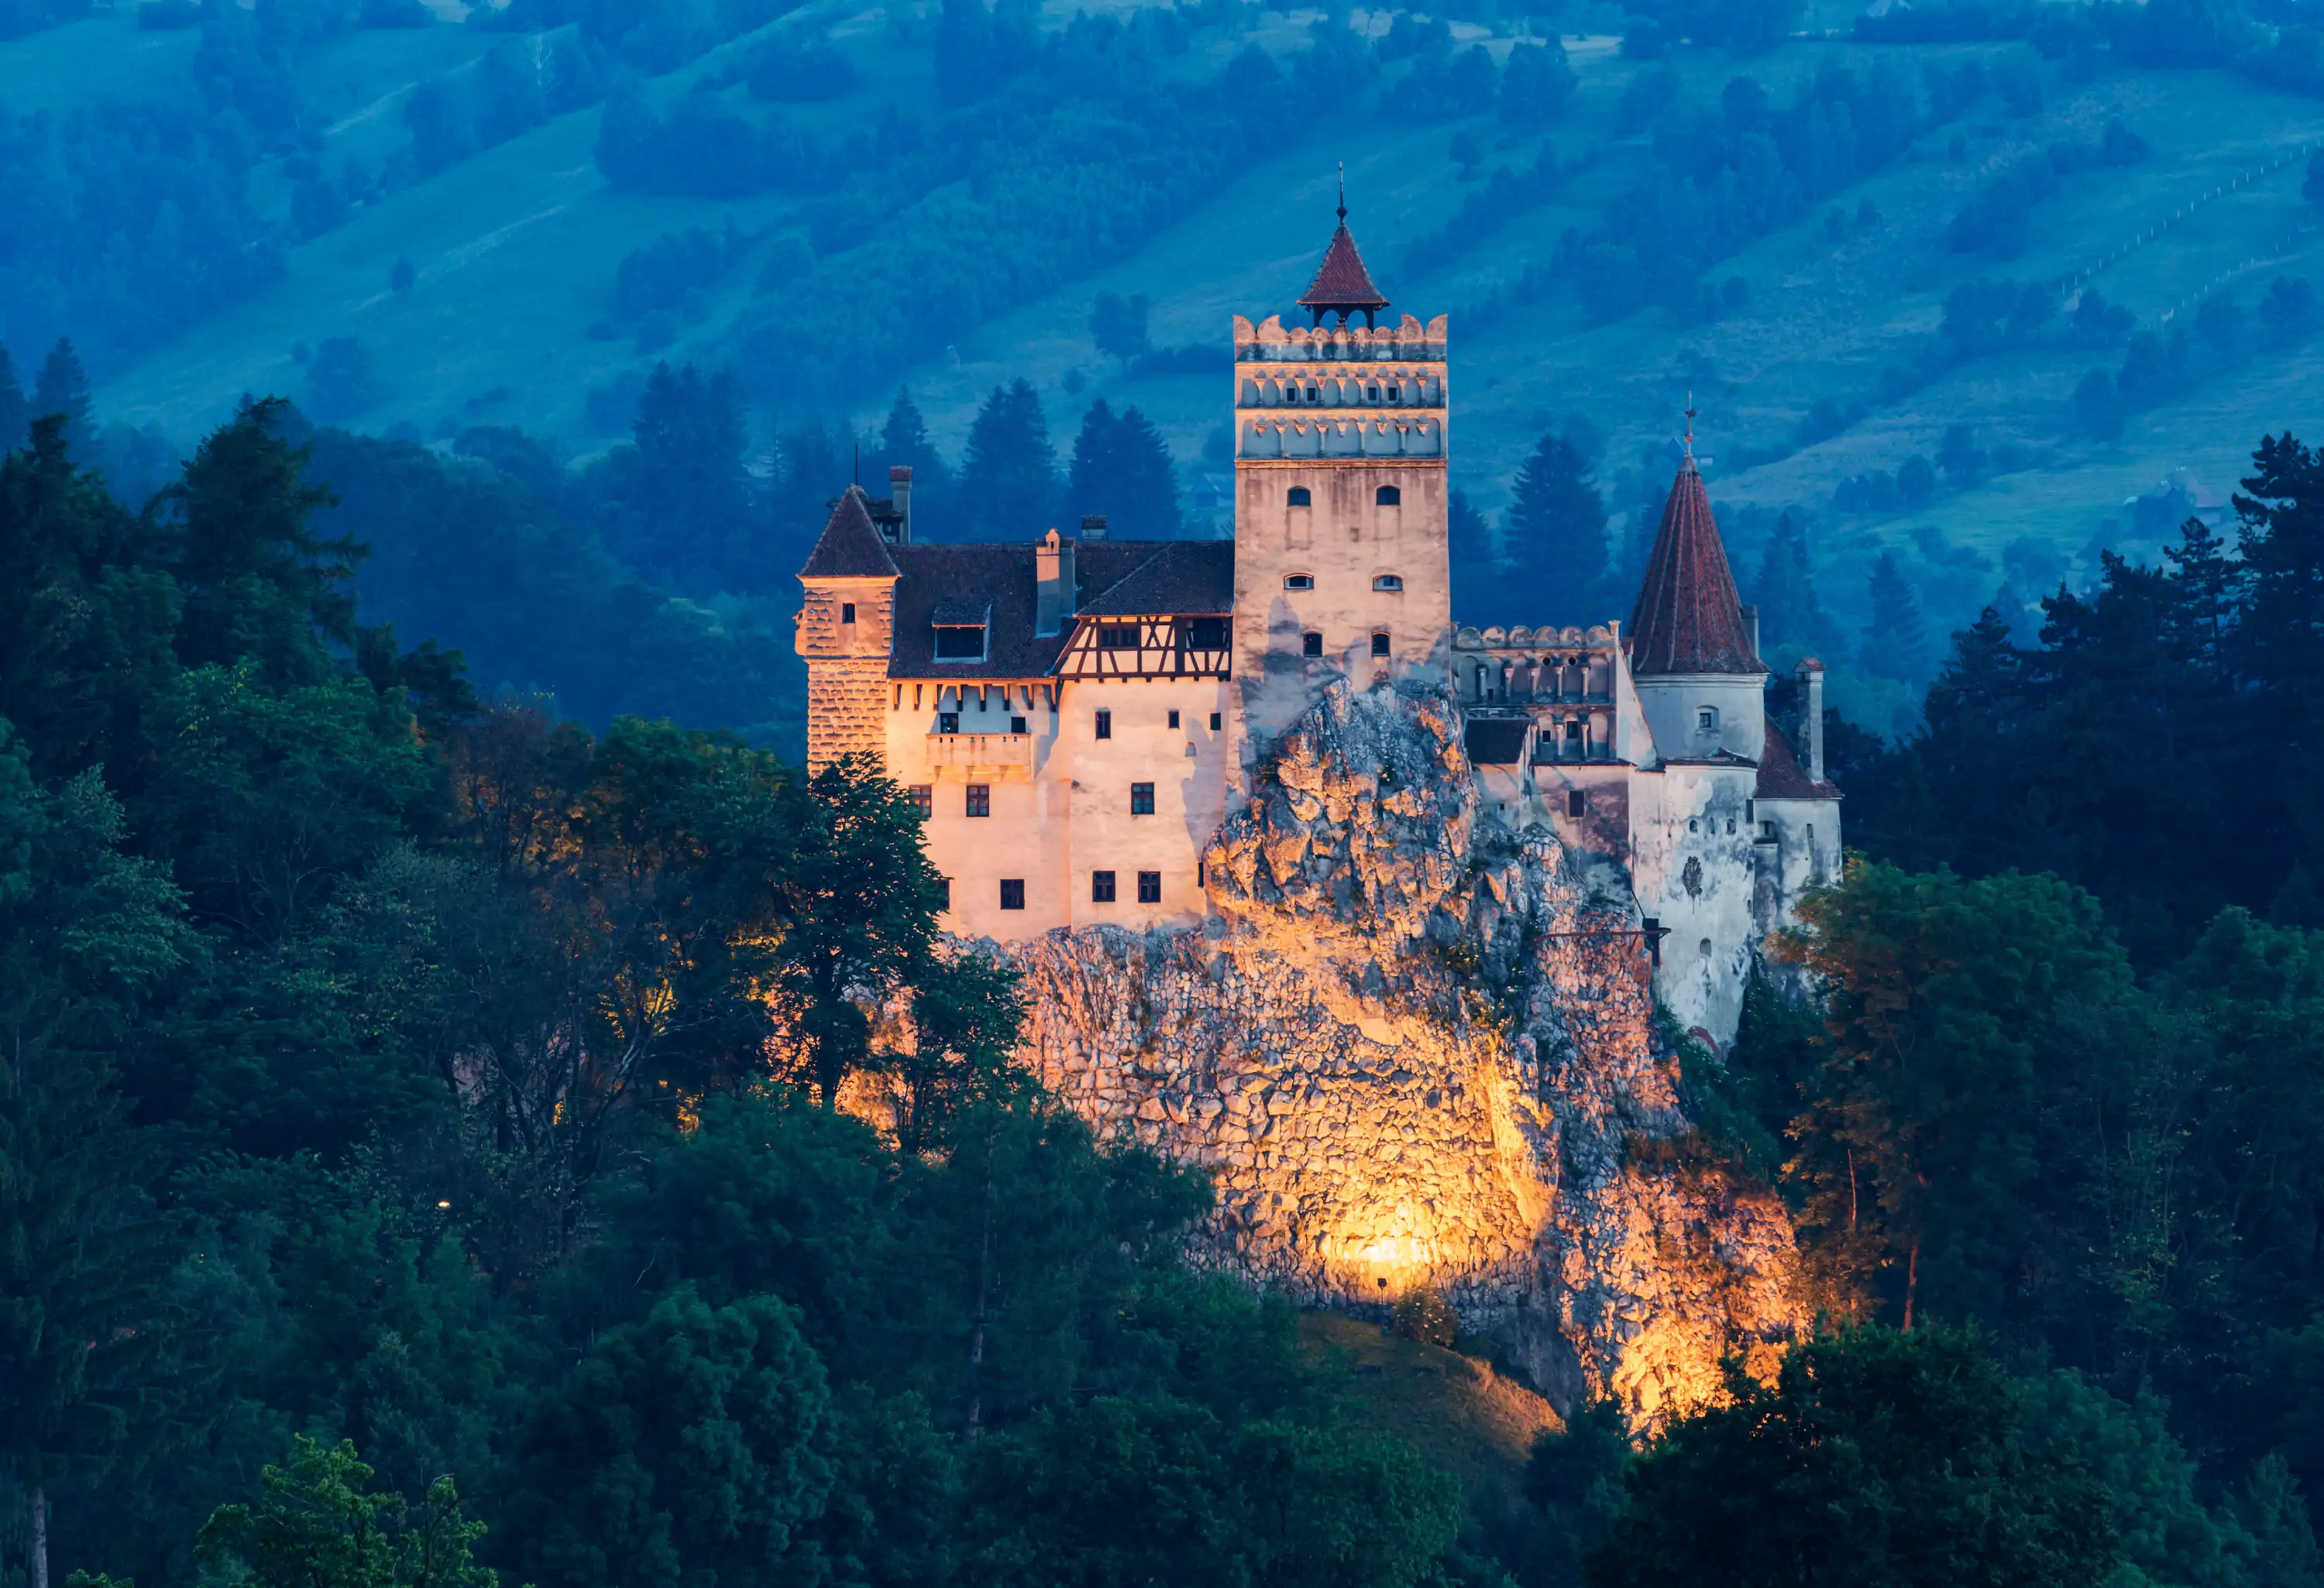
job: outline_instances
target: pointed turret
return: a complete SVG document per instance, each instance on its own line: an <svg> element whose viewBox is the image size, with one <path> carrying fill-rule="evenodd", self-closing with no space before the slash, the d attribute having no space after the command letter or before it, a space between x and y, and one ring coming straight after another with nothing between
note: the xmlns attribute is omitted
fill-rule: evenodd
<svg viewBox="0 0 2324 1588"><path fill-rule="evenodd" d="M1757 654L1700 473L1690 452L1682 464L1668 497L1631 622L1631 669L1634 676L1727 674L1764 675L1767 670Z"/></svg>
<svg viewBox="0 0 2324 1588"><path fill-rule="evenodd" d="M852 485L834 505L827 523L799 575L802 579L832 578L894 578L899 572L872 515L869 500L860 486Z"/></svg>
<svg viewBox="0 0 2324 1588"><path fill-rule="evenodd" d="M1311 309L1319 327L1325 312L1335 312L1343 325L1351 312L1362 311L1368 327L1373 325L1375 313L1388 304L1373 282L1345 223L1347 215L1343 189L1338 210L1339 224L1310 289L1297 300L1299 306Z"/></svg>

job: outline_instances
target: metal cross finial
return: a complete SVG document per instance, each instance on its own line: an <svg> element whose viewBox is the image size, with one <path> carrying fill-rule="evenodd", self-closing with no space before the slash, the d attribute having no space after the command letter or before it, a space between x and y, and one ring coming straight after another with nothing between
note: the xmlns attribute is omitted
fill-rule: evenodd
<svg viewBox="0 0 2324 1588"><path fill-rule="evenodd" d="M1687 406L1683 411L1686 426L1683 440L1685 456L1691 462L1693 457L1693 445L1692 422L1698 411L1694 405L1691 390L1687 398Z"/></svg>
<svg viewBox="0 0 2324 1588"><path fill-rule="evenodd" d="M1339 177L1338 181L1339 192L1337 214L1340 220L1343 225L1347 212L1345 196L1344 161L1339 162Z"/></svg>

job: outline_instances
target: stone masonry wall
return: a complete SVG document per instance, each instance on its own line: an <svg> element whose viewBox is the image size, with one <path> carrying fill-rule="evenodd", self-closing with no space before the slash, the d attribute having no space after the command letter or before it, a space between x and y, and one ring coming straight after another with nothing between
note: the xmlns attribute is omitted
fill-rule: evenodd
<svg viewBox="0 0 2324 1588"><path fill-rule="evenodd" d="M855 658L810 659L807 669L807 762L810 773L850 753L861 752L884 758L886 720L890 695L885 657Z"/></svg>
<svg viewBox="0 0 2324 1588"><path fill-rule="evenodd" d="M1562 850L1552 832L1482 826L1456 704L1443 691L1337 685L1279 742L1248 808L1223 825L1205 856L1214 914L1200 927L1139 934L1104 927L1058 932L1002 950L1022 969L1030 1005L1023 1057L1100 1131L1125 1133L1212 1171L1220 1196L1198 1255L1318 1303L1377 1307L1416 1284L1442 1288L1471 1327L1498 1335L1557 1404L1609 1390L1644 1419L1710 1392L1724 1352L1765 1355L1799 1326L1790 1230L1779 1205L1686 1150L1688 1126L1673 1060L1657 1042L1635 906L1620 872Z"/></svg>

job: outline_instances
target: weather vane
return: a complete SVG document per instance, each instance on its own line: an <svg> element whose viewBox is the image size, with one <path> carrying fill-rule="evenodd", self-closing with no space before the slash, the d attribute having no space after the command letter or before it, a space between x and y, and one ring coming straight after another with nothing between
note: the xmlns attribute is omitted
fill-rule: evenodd
<svg viewBox="0 0 2324 1588"><path fill-rule="evenodd" d="M1344 160L1338 162L1338 217L1343 223L1347 213L1345 198Z"/></svg>
<svg viewBox="0 0 2324 1588"><path fill-rule="evenodd" d="M1694 439L1692 432L1692 422L1697 414L1691 390L1687 397L1687 405L1683 413L1686 422L1683 441L1685 455L1690 461L1694 457L1693 448Z"/></svg>

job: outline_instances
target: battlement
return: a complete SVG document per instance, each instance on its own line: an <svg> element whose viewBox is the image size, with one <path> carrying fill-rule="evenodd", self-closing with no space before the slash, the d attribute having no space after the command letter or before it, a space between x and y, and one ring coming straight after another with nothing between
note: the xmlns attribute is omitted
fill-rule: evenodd
<svg viewBox="0 0 2324 1588"><path fill-rule="evenodd" d="M1448 316L1437 315L1425 326L1416 316L1405 314L1397 325L1379 327L1345 323L1321 325L1314 328L1285 327L1277 315L1271 315L1255 328L1246 316L1233 316L1235 360L1240 363L1293 361L1310 363L1406 361L1443 364L1446 358Z"/></svg>

